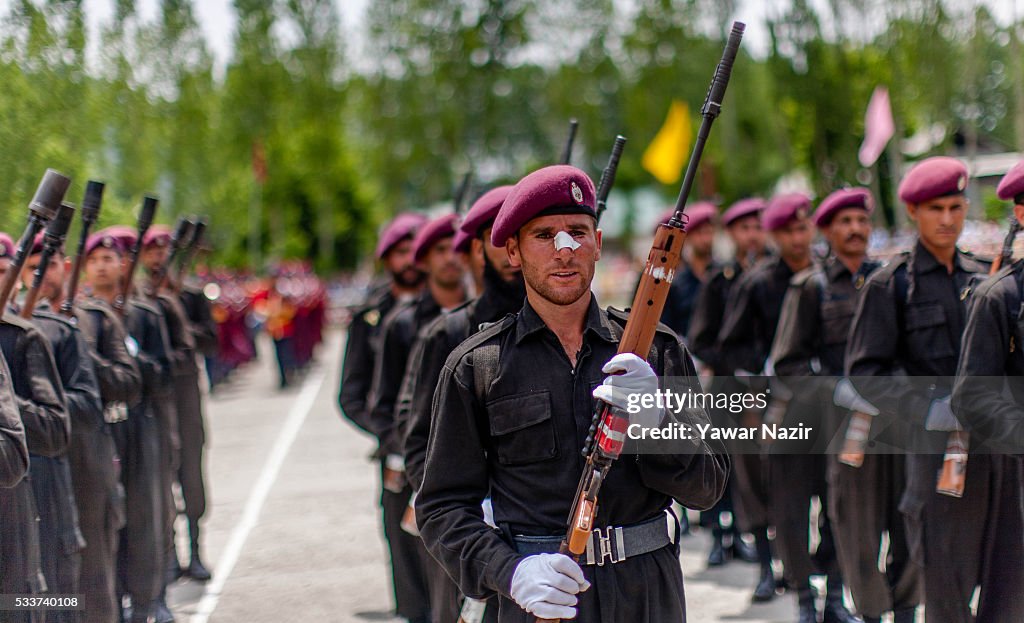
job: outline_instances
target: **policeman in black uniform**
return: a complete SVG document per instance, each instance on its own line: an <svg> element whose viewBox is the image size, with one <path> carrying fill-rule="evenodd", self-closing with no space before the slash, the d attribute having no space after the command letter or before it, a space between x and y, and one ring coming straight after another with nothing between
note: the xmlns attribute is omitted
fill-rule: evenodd
<svg viewBox="0 0 1024 623"><path fill-rule="evenodd" d="M926 616L929 622L960 623L971 621L970 602L976 587L986 581L980 564L989 494L988 480L994 476L994 456L971 454L964 496L960 499L936 492L937 476L943 463L943 452L949 433L960 428L950 408L950 396L966 319L965 303L975 276L987 274L990 265L956 248L969 204L964 194L968 179L967 168L955 158L933 157L918 163L905 175L898 189L919 234L913 250L902 253L867 279L855 314L846 351L846 372L860 394L884 416L895 418L912 427L911 451L907 458L907 478L899 509L905 516L909 549L915 562L921 565ZM996 613L979 613L980 620L999 620ZM901 368L906 376L892 375Z"/></svg>
<svg viewBox="0 0 1024 623"><path fill-rule="evenodd" d="M66 318L54 313L53 301L61 302L66 264L63 251L59 250L52 256L48 267L40 267L45 238L41 232L35 240L23 269L22 281L31 284L38 267L45 271L32 321L48 339L65 393L66 404L72 427L71 447L86 437L104 431L104 420L98 385L85 341L80 331ZM73 486L69 446L69 453L62 456L35 460L32 465L32 484L35 489L40 517L40 549L43 571L49 592L57 594L78 594L82 552L86 543L80 527L76 493L90 501L103 496L99 490ZM77 615L71 611L51 611L46 613L46 620L56 622L77 620ZM95 474L75 474L75 479L93 481Z"/></svg>
<svg viewBox="0 0 1024 623"><path fill-rule="evenodd" d="M897 510L899 488L892 488L894 477L902 486L904 456L897 454L869 454L860 469L841 464L835 451L825 456L815 451L805 458L809 478L791 481L788 487L803 488L804 508L816 494L829 521L819 524L819 533L830 529L837 556L823 561L828 572L825 621L851 620L842 603L843 580L849 586L858 610L870 622L877 623L883 612L895 610L900 621L918 605L917 573L909 563L902 521ZM830 252L823 265L800 272L792 280L784 301L772 352L776 374L794 379L792 383L815 394L812 425L820 427L829 437L840 428L832 404L838 377L842 378L847 337L860 290L868 277L881 263L866 257L874 202L866 188L836 190L821 202L812 219L828 241ZM884 532L889 534L887 573L878 572L878 563ZM821 383L797 380L801 377L821 377ZM819 476L827 473L826 491Z"/></svg>
<svg viewBox="0 0 1024 623"><path fill-rule="evenodd" d="M772 373L768 354L775 336L784 296L794 275L812 265L810 245L813 232L808 216L811 205L809 197L799 193L775 196L761 213L761 225L772 237L779 250L779 255L766 260L744 273L730 292L719 340L721 364L737 376ZM776 585L771 565L771 547L767 538L768 524L777 523L776 545L784 562L806 561L807 537L799 533L800 513L792 522L778 525L776 493L786 494L784 482L787 477L802 478L807 475L801 473L791 474L786 468L784 455L775 455L772 470L754 446L741 450L750 458L737 460L737 492L755 537L761 561L761 575L753 595L754 602L773 599ZM786 578L800 593L801 610L807 615L815 612L806 563L802 569L786 569ZM750 413L751 420L744 425L760 427L764 413Z"/></svg>
<svg viewBox="0 0 1024 623"><path fill-rule="evenodd" d="M479 297L460 307L435 319L420 332L409 358L399 398L397 416L399 429L404 438L403 450L407 475L414 491L419 489L423 477L423 469L431 426L431 407L437 382L446 359L456 346L478 330L482 324L495 322L521 309L525 295L521 271L510 265L505 249L491 244L490 235L494 219L512 186L500 186L485 193L475 202L460 225L454 241L456 248L466 245L468 255L482 259L484 289ZM432 589L432 615L436 621L454 621L459 618L460 604L457 586L442 572L443 586L438 590ZM492 605L485 612L496 621L496 605Z"/></svg>
<svg viewBox="0 0 1024 623"><path fill-rule="evenodd" d="M120 611L116 582L118 533L125 523L124 493L120 485L113 428L127 417L128 406L139 402L142 390L141 373L128 349L127 333L121 320L108 304L94 295L96 286L102 281L101 271L109 284L115 284L121 271L122 251L114 237L94 234L86 241L84 267L85 281L93 287L72 306L74 317L89 348L104 410L104 424L101 430L87 430L73 426L70 454L79 515L86 546L82 554L80 584L84 605L82 623L108 623L118 620Z"/></svg>
<svg viewBox="0 0 1024 623"><path fill-rule="evenodd" d="M375 253L389 274L391 283L372 295L368 305L355 313L349 327L339 393L339 404L345 417L362 430L373 434L369 410L369 395L380 347L382 321L397 305L411 301L422 288L423 274L413 259L413 236L427 222L426 217L413 213L403 213L394 218L382 231ZM405 543L415 541L414 537L403 532L399 525L409 499L400 499L385 487L391 482L385 454L379 446L374 455L381 462L382 484L381 503L385 528L384 532L390 553L397 614L407 618L424 616L427 601L421 565L409 563L403 555Z"/></svg>
<svg viewBox="0 0 1024 623"><path fill-rule="evenodd" d="M699 202L688 207L686 212L688 219L685 228L687 236L682 269L678 271L672 282L669 295L662 316L662 322L671 328L683 339L687 337L698 294L711 273L716 267L713 262L712 251L717 210L713 204L706 202ZM658 223L666 223L674 212L674 208L661 216Z"/></svg>
<svg viewBox="0 0 1024 623"><path fill-rule="evenodd" d="M728 393L743 390L733 381L726 379L731 373L722 363L717 339L724 317L729 292L745 269L751 268L765 253L765 235L760 223L760 213L766 204L761 198L747 198L736 202L723 213L721 221L735 248L733 259L711 270L697 296L689 327L688 346L702 375L712 374L710 391ZM766 533L757 541L759 548L754 550L741 538L741 532L755 532L762 521L748 515L738 498L736 480L748 473L760 473L758 469L736 465L740 462L761 461L758 455L739 453L732 456L734 468L731 472L726 492L715 506L701 515L701 526L711 526L712 544L708 557L709 567L724 564L728 555L750 562L760 562L763 568L771 568L771 552ZM722 413L713 408L709 413L717 425L727 425ZM723 526L722 519L724 512L732 514L732 523L727 529ZM774 584L766 594L766 599L774 595ZM731 545L725 546L725 536L731 537Z"/></svg>
<svg viewBox="0 0 1024 623"><path fill-rule="evenodd" d="M631 353L615 356L625 314L600 310L590 290L602 236L595 228L594 185L584 172L564 164L538 170L520 181L504 202L492 230L492 244L505 245L512 265L523 269L528 301L518 314L475 334L454 350L445 363L435 395L433 421L416 512L424 542L468 597L479 598L499 594L499 622L575 617L581 621L685 621L685 608L675 529L666 513L674 500L693 508L709 508L723 494L729 458L700 440L680 441L680 453L627 455L613 465L604 482L596 522L611 549L581 560L583 567L557 551L583 466L582 449L598 398L625 409L625 395L651 393L659 388L658 374L667 377L678 394L699 384L689 355L673 332L660 328L649 357L653 365ZM657 408L640 408L630 421L656 427L666 413ZM485 524L481 502L490 494L496 530ZM707 422L706 413L681 412L689 424Z"/></svg>
<svg viewBox="0 0 1024 623"><path fill-rule="evenodd" d="M988 458L992 467L989 477L985 535L983 549L975 552L976 560L966 561L964 566L980 564L982 589L978 609L978 620L999 621L1024 620L1024 603L1020 592L1024 582L1024 506L1022 502L1024 479L1021 456L1024 452L1024 422L1020 419L1021 406L1024 402L1024 357L1021 346L1024 335L1024 261L1018 261L1000 270L973 292L953 393L953 410L959 422L971 432L971 445L986 444L994 454ZM1000 198L1014 201L1014 217L1024 225L1024 162L1020 162L1006 174L996 190ZM968 472L974 468L975 456L971 455L967 465ZM961 565L960 561L952 560L948 564Z"/></svg>

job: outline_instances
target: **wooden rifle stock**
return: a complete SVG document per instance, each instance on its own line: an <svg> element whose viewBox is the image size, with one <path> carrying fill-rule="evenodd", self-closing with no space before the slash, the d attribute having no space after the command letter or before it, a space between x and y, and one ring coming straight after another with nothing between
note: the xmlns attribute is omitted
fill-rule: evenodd
<svg viewBox="0 0 1024 623"><path fill-rule="evenodd" d="M23 318L28 319L32 317L50 261L63 243L73 217L75 208L71 204L62 203L57 215L49 224L44 234L43 247L39 263L34 272L33 280L19 315Z"/></svg>
<svg viewBox="0 0 1024 623"><path fill-rule="evenodd" d="M28 254L36 236L46 223L55 217L71 180L53 169L47 169L29 206L29 220L7 271L0 285L0 317L4 313Z"/></svg>
<svg viewBox="0 0 1024 623"><path fill-rule="evenodd" d="M658 226L618 348L619 353L632 353L647 359L681 255L686 236L684 210L711 126L720 113L722 102L745 27L744 23L734 22L730 36L717 67L702 110L703 119L676 204L674 216L667 223ZM598 495L608 470L621 453L629 418L602 402L598 408L590 429L584 451L587 458L570 515L567 532L559 550L578 562L594 529L598 506ZM537 623L551 621L538 618Z"/></svg>
<svg viewBox="0 0 1024 623"><path fill-rule="evenodd" d="M965 489L967 464L970 441L969 433L961 431L954 431L949 434L944 454L943 466L936 487L936 492L953 497L962 498ZM1003 243L1000 255L995 258L991 267L989 275L993 275L999 271L1001 267L1012 261L1013 245L1017 233L1020 229L1020 225L1015 217L1011 215L1008 231Z"/></svg>
<svg viewBox="0 0 1024 623"><path fill-rule="evenodd" d="M137 238L130 251L129 262L123 281L121 291L115 299L113 305L114 310L123 318L126 314L127 304L132 288L133 280L136 270L144 238L154 219L159 200L150 196L145 196L137 222Z"/></svg>
<svg viewBox="0 0 1024 623"><path fill-rule="evenodd" d="M82 226L65 296L60 311L63 315L69 318L73 316L73 308L79 285L81 268L84 260L85 248L93 226L97 222L102 204L102 195L105 187L103 183L90 180L87 185L81 208L81 214Z"/></svg>

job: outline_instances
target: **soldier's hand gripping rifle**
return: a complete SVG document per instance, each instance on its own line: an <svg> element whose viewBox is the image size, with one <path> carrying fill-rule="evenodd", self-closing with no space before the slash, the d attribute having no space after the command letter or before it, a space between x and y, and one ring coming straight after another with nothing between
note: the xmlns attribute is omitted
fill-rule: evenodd
<svg viewBox="0 0 1024 623"><path fill-rule="evenodd" d="M93 226L98 220L102 202L102 195L105 187L103 183L90 180L87 185L80 211L82 224L79 240L71 271L66 293L60 311L63 315L70 318L73 314L73 308L78 289L82 262L84 261L85 247Z"/></svg>
<svg viewBox="0 0 1024 623"><path fill-rule="evenodd" d="M575 139L578 127L578 121L574 118L569 121L569 133L560 161L561 164L569 164L572 156Z"/></svg>
<svg viewBox="0 0 1024 623"><path fill-rule="evenodd" d="M182 288L187 270L192 261L195 256L202 241L205 230L207 227L207 222L205 218L199 218L194 224L185 252L177 268L177 274L171 286L179 291Z"/></svg>
<svg viewBox="0 0 1024 623"><path fill-rule="evenodd" d="M179 255L187 246L190 242L195 225L192 221L185 217L181 217L178 222L171 239L170 246L170 252L166 260L159 268L157 272L153 276L153 281L154 291L158 292L167 285L171 270L176 259Z"/></svg>
<svg viewBox="0 0 1024 623"><path fill-rule="evenodd" d="M47 169L29 206L29 220L10 265L0 285L0 317L3 314L25 262L29 250L33 244L35 237L45 224L55 217L65 194L70 184L70 179L54 170Z"/></svg>
<svg viewBox="0 0 1024 623"><path fill-rule="evenodd" d="M43 241L43 248L39 262L33 275L33 280L19 315L23 318L30 319L34 311L50 261L63 244L74 215L75 207L68 203L62 203L55 218L51 220L45 231Z"/></svg>
<svg viewBox="0 0 1024 623"><path fill-rule="evenodd" d="M966 479L966 473L970 440L969 433L962 431L954 431L949 434L944 454L943 466L936 487L938 493L958 498L962 497L965 489ZM1009 228L1004 240L1000 255L996 257L990 269L989 275L993 275L999 271L1001 267L1008 264L1012 261L1014 240L1020 228L1020 224L1012 213L1009 219Z"/></svg>
<svg viewBox="0 0 1024 623"><path fill-rule="evenodd" d="M159 200L150 196L145 196L137 222L137 238L130 251L128 266L122 282L121 291L115 299L113 305L114 310L123 318L126 314L126 305L132 289L134 275L136 270L145 234L152 224Z"/></svg>
<svg viewBox="0 0 1024 623"><path fill-rule="evenodd" d="M744 23L734 22L721 60L718 65L701 111L703 118L672 217L668 222L658 227L619 345L618 353L633 353L643 358L647 358L679 262L685 240L685 207L712 124L720 113L722 102L745 27ZM598 407L584 450L586 462L570 515L567 533L561 544L560 552L577 560L585 553L587 542L595 528L599 491L612 464L622 452L628 426L628 416L601 402Z"/></svg>
<svg viewBox="0 0 1024 623"><path fill-rule="evenodd" d="M627 139L621 135L617 135L615 139L608 163L603 170L598 186L596 197L596 219L599 224L603 213L607 207L607 199L614 182L620 158Z"/></svg>

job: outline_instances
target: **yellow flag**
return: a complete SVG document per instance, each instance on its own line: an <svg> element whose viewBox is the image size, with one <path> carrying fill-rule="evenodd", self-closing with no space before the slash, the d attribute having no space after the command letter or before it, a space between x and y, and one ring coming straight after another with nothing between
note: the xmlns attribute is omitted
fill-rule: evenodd
<svg viewBox="0 0 1024 623"><path fill-rule="evenodd" d="M642 166L663 184L671 184L678 182L690 148L692 133L689 110L686 103L678 100L673 100L664 123L642 156Z"/></svg>

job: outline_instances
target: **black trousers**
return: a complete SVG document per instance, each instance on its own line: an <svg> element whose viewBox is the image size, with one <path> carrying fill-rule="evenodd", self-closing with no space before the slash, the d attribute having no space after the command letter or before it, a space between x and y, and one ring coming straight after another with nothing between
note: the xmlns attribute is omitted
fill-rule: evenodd
<svg viewBox="0 0 1024 623"><path fill-rule="evenodd" d="M829 455L829 498L828 511L844 581L849 588L858 613L878 619L884 612L916 607L920 602L920 567L911 563L904 519L898 508L905 481L905 456L901 454L867 454L861 467L856 468L841 464L837 455ZM885 554L885 573L879 570L883 534L888 534L889 550Z"/></svg>
<svg viewBox="0 0 1024 623"><path fill-rule="evenodd" d="M177 424L180 442L180 464L177 474L185 506L185 513L190 523L197 523L206 511L206 494L203 473L203 458L205 439L205 430L201 391L199 385L199 376L197 372L175 376L175 390L178 417Z"/></svg>
<svg viewBox="0 0 1024 623"><path fill-rule="evenodd" d="M592 583L589 589L578 596L576 623L681 623L686 621L686 614L682 572L676 545L671 545L650 553L627 559L619 563L601 566L591 565L583 566L584 576ZM499 597L498 623L535 623L535 616L526 612L510 599Z"/></svg>
<svg viewBox="0 0 1024 623"><path fill-rule="evenodd" d="M910 545L917 563L923 565L924 597L927 623L1004 623L1024 621L1024 507L1022 503L1022 471L1020 458L999 455L969 454L964 495L959 499L934 492L934 484L920 506L904 502L902 508L906 513ZM913 455L908 458L908 482L914 478L918 483L933 482L943 457L930 455ZM981 590L976 620L970 615L970 601L975 590L980 584Z"/></svg>
<svg viewBox="0 0 1024 623"><path fill-rule="evenodd" d="M400 524L412 494L412 488L407 484L401 492L392 492L382 487L381 502L384 532L390 555L397 613L399 617L414 619L428 616L430 609L430 598L428 584L428 560L432 561L420 538L412 535L402 529ZM381 469L383 481L383 461Z"/></svg>

